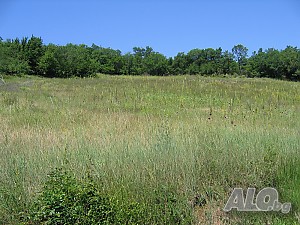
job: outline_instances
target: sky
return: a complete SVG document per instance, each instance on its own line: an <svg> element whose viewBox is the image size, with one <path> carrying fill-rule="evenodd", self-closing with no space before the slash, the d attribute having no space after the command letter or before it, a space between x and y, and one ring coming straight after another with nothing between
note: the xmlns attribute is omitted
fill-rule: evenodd
<svg viewBox="0 0 300 225"><path fill-rule="evenodd" d="M0 0L0 38L9 39L36 36L42 38L45 44L53 43L59 45L64 45L68 43L92 45L93 43L99 46L122 50L124 54L132 51L133 46L144 47L149 46L168 57L175 56L180 52L187 52L196 48L220 48L231 51L233 45L242 44L249 49L249 55L260 48L266 49L270 48L283 49L288 45L300 47L300 0L294 0L180 0L97 0Z"/></svg>

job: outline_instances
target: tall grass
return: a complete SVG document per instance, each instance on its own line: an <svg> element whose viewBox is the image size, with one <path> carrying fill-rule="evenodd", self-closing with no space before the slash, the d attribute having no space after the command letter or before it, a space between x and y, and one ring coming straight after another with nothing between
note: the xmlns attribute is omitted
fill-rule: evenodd
<svg viewBox="0 0 300 225"><path fill-rule="evenodd" d="M51 171L58 167L67 167L79 179L89 173L105 193L123 200L144 203L148 211L145 223L154 224L170 223L171 214L185 217L177 223L224 224L260 224L264 223L283 224L299 223L300 192L299 188L300 164L299 150L300 142L300 92L299 83L263 79L221 78L208 78L193 76L167 77L145 77L101 76L97 78L79 79L56 79L22 78L7 80L7 85L15 88L0 90L0 183L0 223L5 224L19 223L23 214L27 213ZM287 201L292 202L292 212L287 215L276 213L225 213L221 210L234 187L255 187L259 189L268 186L276 187L280 194L281 202ZM167 202L176 202L171 204L166 206Z"/></svg>

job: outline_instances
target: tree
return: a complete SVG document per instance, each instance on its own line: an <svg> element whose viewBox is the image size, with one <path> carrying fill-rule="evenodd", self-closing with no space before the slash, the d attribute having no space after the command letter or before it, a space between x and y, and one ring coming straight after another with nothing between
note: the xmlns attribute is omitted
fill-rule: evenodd
<svg viewBox="0 0 300 225"><path fill-rule="evenodd" d="M145 47L147 48L135 47L133 49L134 55L139 57L144 58L148 57L153 51L153 49L151 47L147 46Z"/></svg>
<svg viewBox="0 0 300 225"><path fill-rule="evenodd" d="M248 49L241 44L237 44L239 45L235 45L232 49L232 52L234 56L238 63L239 72L241 75L242 71L242 67L245 65L248 53Z"/></svg>
<svg viewBox="0 0 300 225"><path fill-rule="evenodd" d="M56 46L50 43L46 48L44 55L39 60L38 68L41 74L48 77L66 77L77 76L82 77L89 76L95 73L97 69L97 63L95 59L91 55L92 50L85 45L78 45L68 44L65 46Z"/></svg>
<svg viewBox="0 0 300 225"><path fill-rule="evenodd" d="M187 73L187 69L189 65L187 55L186 55L182 52L180 52L174 57L171 68L172 68L173 73L176 75L181 74L185 74Z"/></svg>
<svg viewBox="0 0 300 225"><path fill-rule="evenodd" d="M44 48L42 39L37 37L32 36L27 43L27 39L23 39L22 41L22 45L24 45L24 51L26 60L28 60L28 63L30 67L30 73L33 74L38 74L38 66L40 58L43 56L44 52Z"/></svg>
<svg viewBox="0 0 300 225"><path fill-rule="evenodd" d="M288 46L282 51L281 52L281 59L283 63L284 61L284 66L283 70L285 78L289 79L290 80L297 80L300 78L299 74L300 66L300 50L295 47L289 46Z"/></svg>
<svg viewBox="0 0 300 225"><path fill-rule="evenodd" d="M82 77L92 75L96 73L113 74L139 75L146 74L152 75L185 74L198 74L202 75L225 74L244 74L250 77L267 77L279 79L300 80L300 50L296 47L288 46L283 50L279 50L272 48L266 50L260 49L248 58L248 49L244 46L240 44L236 45L232 48L232 52L226 51L223 52L221 48L192 49L186 54L182 52L178 53L175 57L166 58L163 54L156 52L149 46L144 47L134 47L132 52L123 55L120 50L116 50L95 45L89 46L82 44L80 45L68 44L64 46L59 46L51 44L44 45L41 38L32 36L30 39L26 37L21 39L11 39L3 40L0 36L0 73L11 75L26 74L38 74L49 77L65 77L78 76Z"/></svg>
<svg viewBox="0 0 300 225"><path fill-rule="evenodd" d="M127 54L123 55L122 60L123 58L123 67L121 69L121 74L129 75L133 75L133 66L134 56L130 53L125 53Z"/></svg>
<svg viewBox="0 0 300 225"><path fill-rule="evenodd" d="M220 59L220 73L223 74L233 74L238 70L237 66L237 62L235 61L234 60L234 55L227 50L226 51L222 53L222 57Z"/></svg>
<svg viewBox="0 0 300 225"><path fill-rule="evenodd" d="M52 44L49 44L46 48L46 50L44 54L40 59L39 63L38 64L38 69L41 75L43 75L49 77L59 77L60 68L60 64L59 59L57 56L57 51L58 47Z"/></svg>
<svg viewBox="0 0 300 225"><path fill-rule="evenodd" d="M91 56L89 49L86 45L82 44L81 45L67 44L67 45L60 48L60 52L61 64L62 64L61 69L66 71L64 72L65 76L69 77L70 76L75 76L82 77L89 76L95 73L96 71L95 61Z"/></svg>
<svg viewBox="0 0 300 225"><path fill-rule="evenodd" d="M280 51L273 48L269 48L263 52L261 48L257 53L256 53L251 56L248 61L247 69L248 73L249 73L255 76L263 77L278 78L282 78L282 77L284 73L284 69L283 71L284 64L281 58L281 54Z"/></svg>
<svg viewBox="0 0 300 225"><path fill-rule="evenodd" d="M29 72L29 67L28 62L24 57L23 52L22 52L19 39L14 39L16 40L8 40L4 42L0 41L0 73L2 73L12 75L25 74Z"/></svg>
<svg viewBox="0 0 300 225"><path fill-rule="evenodd" d="M133 60L132 73L135 75L140 75L146 73L147 73L147 69L145 64L145 60L150 56L153 51L152 47L146 46L146 48L136 47L133 48Z"/></svg>
<svg viewBox="0 0 300 225"><path fill-rule="evenodd" d="M199 49L192 49L187 53L188 69L188 73L193 75L196 74L200 74L200 68L201 64L205 62L205 58L203 50Z"/></svg>
<svg viewBox="0 0 300 225"><path fill-rule="evenodd" d="M278 78L282 78L283 72L283 63L280 56L280 51L276 49L272 48L270 48L265 51L265 56L260 62L262 65L262 73L265 77Z"/></svg>
<svg viewBox="0 0 300 225"><path fill-rule="evenodd" d="M97 72L107 74L121 74L122 68L124 64L124 59L122 58L121 51L119 50L115 50L108 48L104 48L94 45L92 48L92 57L95 61L97 65Z"/></svg>
<svg viewBox="0 0 300 225"><path fill-rule="evenodd" d="M219 74L221 73L221 66L222 50L221 48L215 49L211 48L207 48L202 51L202 63L200 66L200 74L206 75Z"/></svg>
<svg viewBox="0 0 300 225"><path fill-rule="evenodd" d="M145 72L150 75L154 75L159 76L166 75L168 70L168 62L167 58L163 55L157 52L151 52L144 60L145 68Z"/></svg>
<svg viewBox="0 0 300 225"><path fill-rule="evenodd" d="M226 73L230 72L232 69L232 65L231 65L233 61L231 57L232 56L227 53L224 55L221 48L214 49L212 48L209 48L205 49L194 49L187 53L188 66L189 64L188 69L189 74L195 74L208 75Z"/></svg>

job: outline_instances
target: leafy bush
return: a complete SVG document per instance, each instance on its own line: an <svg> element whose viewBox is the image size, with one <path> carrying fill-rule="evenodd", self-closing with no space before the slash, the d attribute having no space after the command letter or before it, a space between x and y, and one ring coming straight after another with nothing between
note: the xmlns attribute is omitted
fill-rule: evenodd
<svg viewBox="0 0 300 225"><path fill-rule="evenodd" d="M108 197L102 195L95 185L93 181L88 179L80 182L73 176L72 176L67 172L61 169L57 169L50 174L48 179L45 184L44 188L35 205L35 209L32 214L32 218L34 222L49 224L108 224L113 222L114 216L113 207Z"/></svg>
<svg viewBox="0 0 300 225"><path fill-rule="evenodd" d="M149 192L149 200L139 202L127 196L123 196L119 194L113 195L104 194L97 186L90 176L80 181L68 171L61 169L57 169L50 173L41 193L37 198L28 216L24 216L25 223L30 224L121 224L190 224L191 218L187 211L182 211L182 206L178 202L175 195L165 190L155 190L152 196Z"/></svg>

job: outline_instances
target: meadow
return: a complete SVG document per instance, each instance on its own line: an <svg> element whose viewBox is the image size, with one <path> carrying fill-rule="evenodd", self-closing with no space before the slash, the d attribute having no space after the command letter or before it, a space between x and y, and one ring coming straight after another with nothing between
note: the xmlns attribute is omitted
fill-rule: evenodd
<svg viewBox="0 0 300 225"><path fill-rule="evenodd" d="M80 183L91 178L98 191L120 206L116 214L119 219L114 224L270 224L300 224L300 83L268 79L232 78L193 76L158 77L150 76L112 76L100 75L90 78L50 79L26 76L22 77L5 77L6 84L0 86L0 224L38 224L30 216L34 210L33 206L43 191L50 174L57 168L64 170ZM280 202L292 202L292 211L286 215L280 212L223 212L223 208L234 187L248 188L253 186L259 190L265 187L275 187L280 195Z"/></svg>

